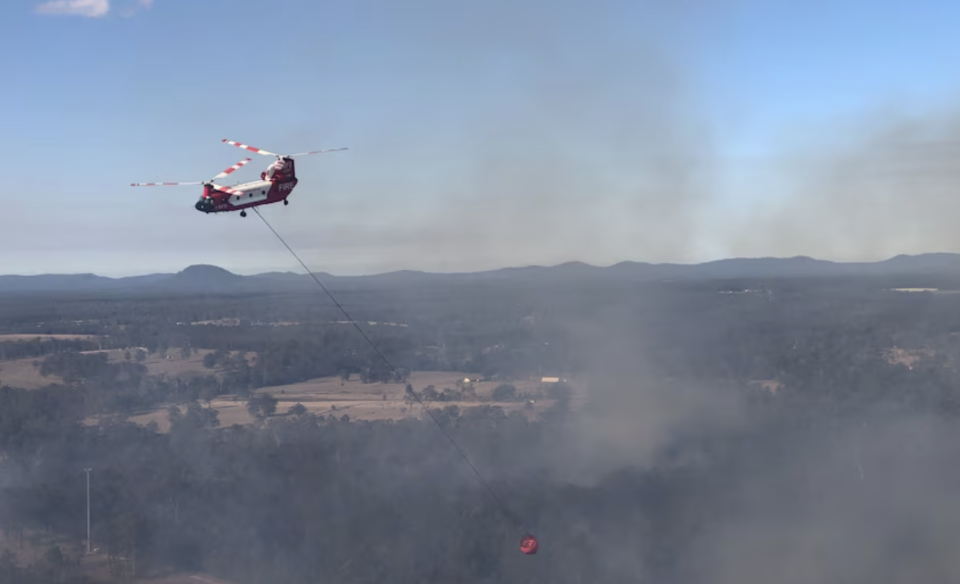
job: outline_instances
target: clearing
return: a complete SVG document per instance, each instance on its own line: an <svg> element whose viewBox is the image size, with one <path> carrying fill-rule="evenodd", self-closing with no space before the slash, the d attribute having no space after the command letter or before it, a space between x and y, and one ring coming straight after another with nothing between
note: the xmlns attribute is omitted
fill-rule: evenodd
<svg viewBox="0 0 960 584"><path fill-rule="evenodd" d="M364 383L355 378L344 381L338 375L296 383L262 388L257 392L271 394L278 399L276 415L285 415L294 404L300 403L312 414L340 417L345 414L355 420L377 420L422 417L425 413L420 405L406 401L404 386L398 383ZM439 394L445 389L458 390L472 388L476 398L469 397L459 401L424 401L431 410L455 405L462 409L486 405L499 405L506 413L520 411L532 416L553 404L553 400L545 399L545 393L550 384L537 379L502 381L478 381L479 375L460 372L413 372L408 380L418 393L432 385ZM149 375L187 378L197 375L220 374L220 369L208 369L203 366L203 357L212 350L195 350L193 355L186 359L181 358L178 350L171 350L165 355L149 355L144 362ZM37 366L41 359L20 359L0 362L0 383L24 389L35 389L64 381L57 376L42 377ZM210 407L219 410L220 427L249 424L255 421L248 411L244 401L233 396L222 396L210 402ZM170 429L165 406L153 411L132 416L129 420L145 425L154 420L163 432ZM528 404L526 399L509 402L492 401L492 391L502 383L508 383L516 387L518 395L527 395L534 403ZM111 362L124 361L127 350L134 354L135 349L112 349L103 351ZM245 357L252 362L256 354L248 353ZM86 423L95 424L94 418Z"/></svg>
<svg viewBox="0 0 960 584"><path fill-rule="evenodd" d="M194 350L194 354L187 359L181 359L178 350L171 349L164 355L150 354L143 363L147 367L148 375L155 376L163 374L169 377L180 377L185 379L194 376L220 373L221 369L208 369L203 366L203 359L206 354L215 352L211 350ZM43 377L33 362L40 363L42 358L28 358L0 362L0 380L2 384L23 389L36 389L52 384L64 383L60 377L52 375ZM134 356L136 348L129 349L113 349L84 352L89 355L101 352L107 354L110 362L124 361L127 350ZM246 356L249 362L255 357L255 353L248 353Z"/></svg>
<svg viewBox="0 0 960 584"><path fill-rule="evenodd" d="M285 415L289 408L300 402L310 413L320 415L348 416L353 420L382 420L425 416L423 408L416 402L411 403L405 400L405 387L398 383L363 383L355 378L344 382L340 377L325 377L298 383L262 388L257 393L269 393L278 399L275 416ZM454 390L472 386L477 398L458 401L446 401L424 402L432 411L454 405L462 409L487 405L500 406L506 414L517 410L532 416L551 406L554 400L544 398L543 393L549 385L537 380L520 380L507 382L516 387L518 394L527 394L534 403L528 404L526 400L511 402L495 402L491 397L493 390L503 382L491 381L463 383L465 379L477 379L476 375L454 372L413 372L408 380L418 394L431 384L439 393L447 388ZM211 402L210 406L218 411L221 428L236 424L252 424L255 420L248 412L245 402L232 396L222 396ZM146 425L153 420L164 433L170 427L164 408L153 412L130 417L131 421Z"/></svg>

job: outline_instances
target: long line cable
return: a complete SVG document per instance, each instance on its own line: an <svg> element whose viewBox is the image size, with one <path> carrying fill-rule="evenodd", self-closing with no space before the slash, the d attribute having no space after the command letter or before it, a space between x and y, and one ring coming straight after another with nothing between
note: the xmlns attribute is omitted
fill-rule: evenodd
<svg viewBox="0 0 960 584"><path fill-rule="evenodd" d="M406 392L414 398L448 439L476 476L481 484L520 531L527 533L522 522L499 497L469 458L463 449L420 398L407 381L391 363L383 353L326 287L285 240L273 227L261 213L256 206L252 209L276 237L291 254L357 330L399 381L406 386Z"/></svg>

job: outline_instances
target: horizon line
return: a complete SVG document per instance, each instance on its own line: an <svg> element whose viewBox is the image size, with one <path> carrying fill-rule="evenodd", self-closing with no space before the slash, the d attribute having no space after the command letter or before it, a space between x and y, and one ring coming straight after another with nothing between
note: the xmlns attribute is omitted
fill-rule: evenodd
<svg viewBox="0 0 960 584"><path fill-rule="evenodd" d="M496 268L467 271L433 271L401 268L394 270L366 274L346 275L338 275L322 270L316 271L310 270L315 274L339 278L362 278L377 277L405 273L428 275L466 275L492 273L502 271L532 269L550 269L576 265L588 268L606 269L626 264L632 264L652 266L681 266L692 267L723 262L738 261L781 260L807 260L823 263L846 265L855 264L878 264L900 258L913 258L925 256L960 256L958 252L926 252L915 254L897 254L884 259L851 261L821 259L805 255L783 256L734 256L699 262L653 262L638 260L624 260L606 265L599 265L579 260L571 260L551 265L534 264L505 266ZM165 272L160 271L118 276L106 276L91 272L48 272L36 274L0 274L4 278L22 278L86 276L114 280L178 274L195 267L213 267L241 277L254 277L274 274L306 276L306 272L276 269L245 273L236 272L218 265L201 263L187 265L182 270Z"/></svg>

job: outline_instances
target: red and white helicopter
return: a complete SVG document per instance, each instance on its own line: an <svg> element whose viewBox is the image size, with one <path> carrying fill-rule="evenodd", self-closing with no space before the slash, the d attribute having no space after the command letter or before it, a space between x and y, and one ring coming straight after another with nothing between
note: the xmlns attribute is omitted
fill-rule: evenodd
<svg viewBox="0 0 960 584"><path fill-rule="evenodd" d="M347 148L321 150L289 155L277 154L223 138L222 142L266 156L274 156L278 158L260 176L260 180L237 184L229 187L215 184L215 180L225 177L251 161L249 157L230 167L207 181L189 182L133 183L130 186L174 186L203 185L203 193L195 206L197 210L207 213L227 212L240 210L240 217L246 217L246 208L275 203L281 201L287 206L289 197L298 182L293 157L330 152L347 150Z"/></svg>

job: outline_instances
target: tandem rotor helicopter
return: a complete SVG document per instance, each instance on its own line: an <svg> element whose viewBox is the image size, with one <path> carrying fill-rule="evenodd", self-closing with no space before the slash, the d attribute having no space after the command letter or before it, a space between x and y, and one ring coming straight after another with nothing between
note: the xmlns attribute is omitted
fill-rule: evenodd
<svg viewBox="0 0 960 584"><path fill-rule="evenodd" d="M241 161L206 181L188 182L136 183L130 186L176 186L203 185L203 192L195 207L198 211L206 213L230 212L240 210L240 217L246 217L246 208L275 203L282 201L284 205L288 204L288 198L297 184L294 161L293 157L347 150L347 148L326 149L295 154L277 154L223 138L222 142L266 156L275 156L276 160L260 175L260 180L243 183L228 187L213 182L230 174L250 162L250 158Z"/></svg>
<svg viewBox="0 0 960 584"><path fill-rule="evenodd" d="M203 192L195 207L199 212L210 213L240 211L240 217L246 217L246 208L281 202L288 204L288 198L298 182L293 157L347 150L342 148L313 151L289 155L277 154L223 138L222 142L266 156L275 156L276 160L260 175L260 180L237 184L231 187L216 184L215 181L232 173L252 161L248 157L206 181L188 182L134 183L130 186L172 186L203 185ZM263 220L318 284L376 351L401 382L406 384L406 391L423 405L411 386L391 364L321 282L262 216ZM524 528L517 518L494 493L491 488L469 460L466 454L451 436L447 435L454 447L462 454L483 484L518 528ZM526 555L536 555L539 549L539 540L527 531L520 540L520 552ZM422 407L446 435L446 431L426 406Z"/></svg>

